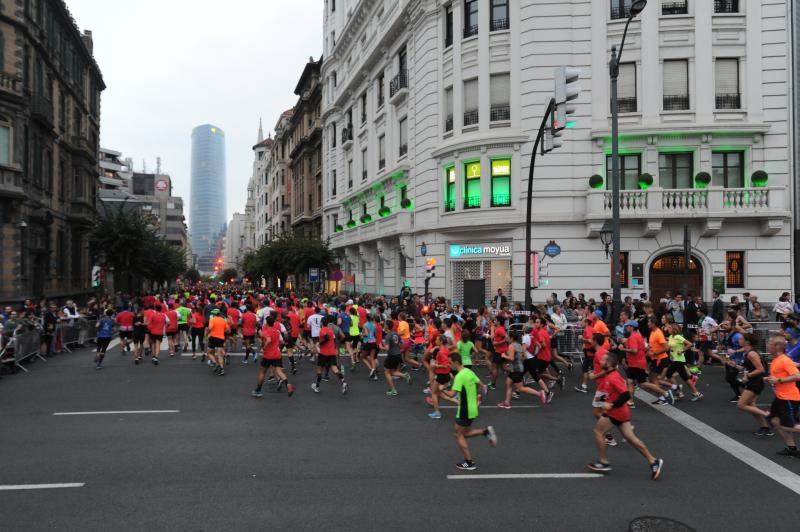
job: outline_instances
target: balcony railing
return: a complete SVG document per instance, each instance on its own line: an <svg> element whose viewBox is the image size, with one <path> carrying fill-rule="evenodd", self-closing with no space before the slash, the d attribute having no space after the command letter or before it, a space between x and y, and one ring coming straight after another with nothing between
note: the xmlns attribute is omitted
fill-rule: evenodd
<svg viewBox="0 0 800 532"><path fill-rule="evenodd" d="M0 72L0 90L7 93L11 93L17 95L21 95L21 79L15 76Z"/></svg>
<svg viewBox="0 0 800 532"><path fill-rule="evenodd" d="M32 115L42 120L52 127L53 125L53 102L44 96L36 92L31 99L31 107Z"/></svg>
<svg viewBox="0 0 800 532"><path fill-rule="evenodd" d="M464 39L477 35L479 30L479 27L476 23L475 25L465 26L463 32Z"/></svg>
<svg viewBox="0 0 800 532"><path fill-rule="evenodd" d="M741 94L716 94L716 109L741 109Z"/></svg>
<svg viewBox="0 0 800 532"><path fill-rule="evenodd" d="M633 113L637 112L638 108L638 103L636 97L630 97L626 98L618 98L618 113Z"/></svg>
<svg viewBox="0 0 800 532"><path fill-rule="evenodd" d="M393 98L400 90L408 88L408 83L407 70L403 69L390 81L390 98Z"/></svg>
<svg viewBox="0 0 800 532"><path fill-rule="evenodd" d="M684 0L682 1L675 1L662 4L662 15L677 15L688 14L688 1Z"/></svg>
<svg viewBox="0 0 800 532"><path fill-rule="evenodd" d="M480 196L467 196L464 200L464 208L468 209L481 208L481 200Z"/></svg>
<svg viewBox="0 0 800 532"><path fill-rule="evenodd" d="M451 212L455 210L455 199L451 198L445 200L445 205L444 203L445 208L445 212Z"/></svg>
<svg viewBox="0 0 800 532"><path fill-rule="evenodd" d="M510 194L492 194L491 207L503 207L511 205L510 198Z"/></svg>
<svg viewBox="0 0 800 532"><path fill-rule="evenodd" d="M490 122L502 121L506 121L510 120L510 105L492 105L490 109Z"/></svg>
<svg viewBox="0 0 800 532"><path fill-rule="evenodd" d="M453 130L453 117L452 115L448 115L445 120L445 132L448 132Z"/></svg>
<svg viewBox="0 0 800 532"><path fill-rule="evenodd" d="M491 20L490 25L490 31L494 31L507 30L510 28L510 22L508 18L502 18L496 19Z"/></svg>
<svg viewBox="0 0 800 532"><path fill-rule="evenodd" d="M690 109L689 99L689 95L675 95L671 96L663 96L663 107L665 111L686 110Z"/></svg>
<svg viewBox="0 0 800 532"><path fill-rule="evenodd" d="M463 123L464 127L473 125L478 124L479 120L479 110L473 110L471 111L465 111L463 119Z"/></svg>
<svg viewBox="0 0 800 532"><path fill-rule="evenodd" d="M405 144L400 144L399 149L399 156L402 157L406 155L408 151L408 147L407 143L403 143Z"/></svg>
<svg viewBox="0 0 800 532"><path fill-rule="evenodd" d="M380 160L379 158L379 169L384 169L385 167L386 162L385 158L381 158Z"/></svg>
<svg viewBox="0 0 800 532"><path fill-rule="evenodd" d="M738 0L715 0L714 5L714 13L739 13L739 4Z"/></svg>
<svg viewBox="0 0 800 532"><path fill-rule="evenodd" d="M353 142L353 131L352 126L343 128L341 137L342 145L346 147Z"/></svg>
<svg viewBox="0 0 800 532"><path fill-rule="evenodd" d="M630 6L616 6L612 5L610 12L610 18L613 20L622 19L626 19L630 14Z"/></svg>

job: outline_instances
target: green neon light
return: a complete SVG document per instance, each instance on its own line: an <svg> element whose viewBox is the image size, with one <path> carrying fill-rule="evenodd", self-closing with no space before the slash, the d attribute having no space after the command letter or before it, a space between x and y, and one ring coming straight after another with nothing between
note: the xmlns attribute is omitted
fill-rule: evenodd
<svg viewBox="0 0 800 532"><path fill-rule="evenodd" d="M568 121L566 124L566 128L573 128L576 126L576 122L574 121Z"/></svg>

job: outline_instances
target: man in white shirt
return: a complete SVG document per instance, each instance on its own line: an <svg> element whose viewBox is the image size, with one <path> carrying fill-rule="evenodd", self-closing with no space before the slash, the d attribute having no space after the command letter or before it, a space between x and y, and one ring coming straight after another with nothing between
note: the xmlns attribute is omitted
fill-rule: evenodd
<svg viewBox="0 0 800 532"><path fill-rule="evenodd" d="M322 316L323 310L318 308L315 313L307 318L307 322L310 328L312 351L316 354L318 353L319 337L322 324L323 314Z"/></svg>

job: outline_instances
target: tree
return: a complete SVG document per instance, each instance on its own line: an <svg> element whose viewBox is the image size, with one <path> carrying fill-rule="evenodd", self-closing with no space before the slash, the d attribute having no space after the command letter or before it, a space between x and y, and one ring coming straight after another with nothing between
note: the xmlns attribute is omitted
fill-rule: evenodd
<svg viewBox="0 0 800 532"><path fill-rule="evenodd" d="M201 277L200 272L194 268L190 268L183 274L183 278L185 282L192 284L199 282Z"/></svg>
<svg viewBox="0 0 800 532"><path fill-rule="evenodd" d="M288 275L307 272L309 268L328 269L333 261L333 256L326 241L308 239L292 235L282 235L282 236L262 246L245 257L243 266L246 275L256 279L260 277L285 279Z"/></svg>
<svg viewBox="0 0 800 532"><path fill-rule="evenodd" d="M220 273L218 278L226 283L232 279L238 279L238 271L234 268L230 267L225 269Z"/></svg>

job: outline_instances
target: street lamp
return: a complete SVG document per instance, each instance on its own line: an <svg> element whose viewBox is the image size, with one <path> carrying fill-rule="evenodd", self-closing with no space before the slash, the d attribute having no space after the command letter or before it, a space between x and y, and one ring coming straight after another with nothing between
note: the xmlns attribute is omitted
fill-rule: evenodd
<svg viewBox="0 0 800 532"><path fill-rule="evenodd" d="M629 15L625 26L618 54L616 46L612 46L609 68L611 81L612 149L612 248L613 264L612 275L613 306L611 323L616 323L621 304L620 259L620 188L619 155L618 114L618 95L617 91L620 62L630 22L646 7L647 0L635 0L629 8Z"/></svg>
<svg viewBox="0 0 800 532"><path fill-rule="evenodd" d="M606 257L607 260L609 257L611 248L613 233L612 225L609 221L605 221L600 231L600 236L601 242L604 246Z"/></svg>

